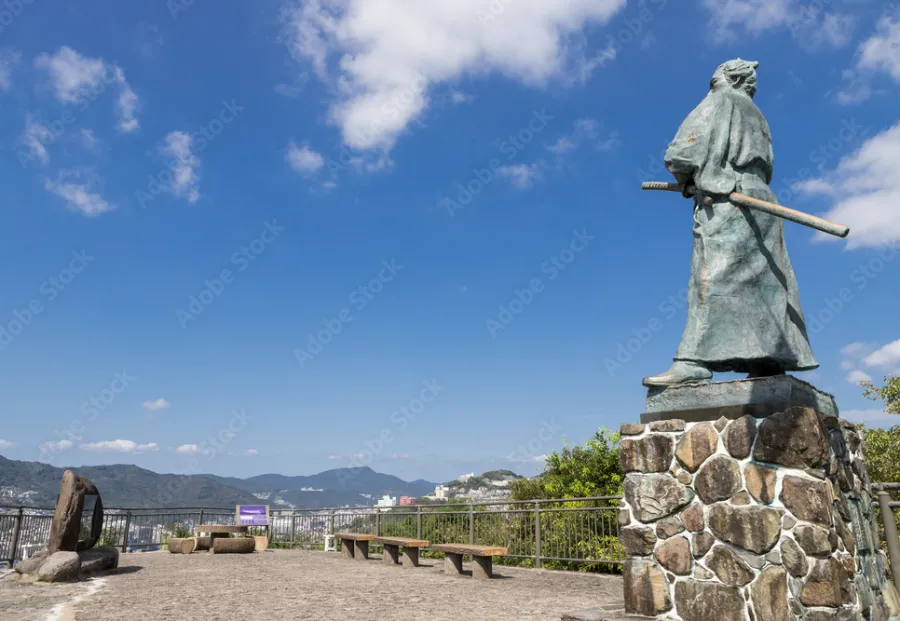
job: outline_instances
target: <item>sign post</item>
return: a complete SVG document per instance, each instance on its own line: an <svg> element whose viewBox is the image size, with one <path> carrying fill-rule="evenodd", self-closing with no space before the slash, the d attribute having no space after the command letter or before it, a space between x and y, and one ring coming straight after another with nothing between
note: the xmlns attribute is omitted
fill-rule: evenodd
<svg viewBox="0 0 900 621"><path fill-rule="evenodd" d="M236 509L236 524L244 526L269 526L269 507L266 505L238 505Z"/></svg>

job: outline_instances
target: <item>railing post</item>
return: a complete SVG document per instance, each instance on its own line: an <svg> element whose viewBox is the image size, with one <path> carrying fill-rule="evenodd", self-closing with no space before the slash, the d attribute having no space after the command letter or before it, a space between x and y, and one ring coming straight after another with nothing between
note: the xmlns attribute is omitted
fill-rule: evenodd
<svg viewBox="0 0 900 621"><path fill-rule="evenodd" d="M128 543L129 537L131 512L130 510L126 510L124 530L123 536L123 540L121 552L126 554Z"/></svg>
<svg viewBox="0 0 900 621"><path fill-rule="evenodd" d="M890 506L891 499L889 493L885 491L880 491L878 495L885 536L891 568L893 580L895 587L900 591L900 542L897 531L894 511Z"/></svg>
<svg viewBox="0 0 900 621"><path fill-rule="evenodd" d="M474 546L475 540L475 528L474 530L475 514L474 506L470 501L469 508L469 544Z"/></svg>
<svg viewBox="0 0 900 621"><path fill-rule="evenodd" d="M422 539L422 513L421 506L417 506L416 517L416 539Z"/></svg>
<svg viewBox="0 0 900 621"><path fill-rule="evenodd" d="M375 524L375 535L380 537L381 533L381 513L376 507Z"/></svg>
<svg viewBox="0 0 900 621"><path fill-rule="evenodd" d="M10 546L10 551L9 566L12 567L15 563L17 556L17 551L23 519L24 510L23 507L19 507L16 516Z"/></svg>
<svg viewBox="0 0 900 621"><path fill-rule="evenodd" d="M199 514L199 519L198 524L201 525L203 524L204 516L204 508L201 507Z"/></svg>
<svg viewBox="0 0 900 621"><path fill-rule="evenodd" d="M330 509L329 511L328 526L328 530L327 534L334 535L335 530L334 532L335 514L334 509Z"/></svg>
<svg viewBox="0 0 900 621"><path fill-rule="evenodd" d="M535 501L534 504L535 538L535 568L542 568L541 531L541 518L540 505L539 501Z"/></svg>
<svg viewBox="0 0 900 621"><path fill-rule="evenodd" d="M295 511L292 509L291 516L290 543L290 549L293 549L295 543L296 521L297 516Z"/></svg>

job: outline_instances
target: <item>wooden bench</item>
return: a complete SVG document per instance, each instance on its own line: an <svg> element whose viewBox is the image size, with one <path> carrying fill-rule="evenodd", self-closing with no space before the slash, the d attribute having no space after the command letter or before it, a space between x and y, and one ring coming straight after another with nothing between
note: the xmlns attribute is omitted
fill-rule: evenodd
<svg viewBox="0 0 900 621"><path fill-rule="evenodd" d="M375 540L376 536L372 534L352 533L335 533L335 537L341 541L342 549L342 553L345 557L363 561L368 559L369 542Z"/></svg>
<svg viewBox="0 0 900 621"><path fill-rule="evenodd" d="M376 537L374 542L383 546L383 563L387 565L395 565L400 563L399 556L399 551L402 547L402 563L404 567L417 567L419 564L419 548L425 548L429 546L429 541L425 540L397 537Z"/></svg>
<svg viewBox="0 0 900 621"><path fill-rule="evenodd" d="M463 574L462 561L464 555L470 555L474 561L473 570L473 578L480 579L492 579L492 556L505 556L509 553L507 548L501 547L461 544L437 544L429 547L432 551L445 553L444 566L444 572L452 574Z"/></svg>
<svg viewBox="0 0 900 621"><path fill-rule="evenodd" d="M228 537L233 533L242 534L246 535L248 532L248 527L239 525L211 525L201 524L194 527L196 535L200 536L203 533L209 534L211 548L216 538Z"/></svg>

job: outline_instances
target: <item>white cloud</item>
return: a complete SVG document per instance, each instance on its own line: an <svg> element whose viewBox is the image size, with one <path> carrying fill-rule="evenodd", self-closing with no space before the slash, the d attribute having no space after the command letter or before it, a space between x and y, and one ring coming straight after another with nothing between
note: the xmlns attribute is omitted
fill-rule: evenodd
<svg viewBox="0 0 900 621"><path fill-rule="evenodd" d="M50 76L57 99L64 103L78 103L93 97L101 83L106 80L108 71L107 65L102 58L90 58L83 56L68 46L63 46L55 54L51 55L44 53L39 55L34 62L35 67L46 71Z"/></svg>
<svg viewBox="0 0 900 621"><path fill-rule="evenodd" d="M285 156L286 160L293 169L304 174L309 174L317 172L324 167L324 159L321 154L312 150L306 145L299 147L292 141L288 145Z"/></svg>
<svg viewBox="0 0 900 621"><path fill-rule="evenodd" d="M471 103L474 99L473 96L464 92L456 90L451 91L451 102L455 105Z"/></svg>
<svg viewBox="0 0 900 621"><path fill-rule="evenodd" d="M846 381L854 385L858 385L862 382L872 382L872 377L868 374L863 371L859 370L853 370L845 377Z"/></svg>
<svg viewBox="0 0 900 621"><path fill-rule="evenodd" d="M172 172L172 179L166 189L176 196L185 198L191 204L195 203L200 199L199 186L199 175L197 171L200 165L200 161L192 151L193 140L190 134L180 131L172 131L166 137L158 149L161 154L169 158L169 167Z"/></svg>
<svg viewBox="0 0 900 621"><path fill-rule="evenodd" d="M527 189L532 187L534 180L541 180L541 173L538 163L532 164L518 164L499 167L496 172L498 176L508 178L513 186L518 189Z"/></svg>
<svg viewBox="0 0 900 621"><path fill-rule="evenodd" d="M15 443L12 442L4 439L0 439L0 450L9 450L15 447Z"/></svg>
<svg viewBox="0 0 900 621"><path fill-rule="evenodd" d="M870 138L854 153L842 159L835 170L819 178L811 179L797 185L797 189L810 194L839 197L832 208L825 214L826 218L849 226L851 231L848 240L848 248L880 246L900 240L900 220L897 216L897 206L900 202L900 121L892 127Z"/></svg>
<svg viewBox="0 0 900 621"><path fill-rule="evenodd" d="M900 424L900 418L896 415L887 413L878 409L868 409L866 410L850 410L841 412L841 417L853 423L861 423L869 425L875 425L887 423L891 425Z"/></svg>
<svg viewBox="0 0 900 621"><path fill-rule="evenodd" d="M64 199L69 209L79 212L88 217L93 217L116 209L117 205L109 203L100 195L98 186L102 186L102 179L90 169L82 168L60 170L56 181L48 178L44 181L45 189Z"/></svg>
<svg viewBox="0 0 900 621"><path fill-rule="evenodd" d="M330 120L341 128L344 143L358 150L380 149L389 150L411 122L420 116L429 105L429 90L435 85L453 82L463 76L497 73L531 86L543 86L552 80L567 81L572 62L571 38L579 35L587 24L604 24L624 7L627 0L519 0L495 19L486 18L484 0L380 0L286 0L284 15L286 42L293 57L309 63L317 76L333 89L334 99L330 107Z"/></svg>
<svg viewBox="0 0 900 621"><path fill-rule="evenodd" d="M202 448L195 444L185 444L176 448L175 451L176 453L184 455L206 455L210 453L212 449L206 448Z"/></svg>
<svg viewBox="0 0 900 621"><path fill-rule="evenodd" d="M855 20L851 15L823 12L821 2L815 7L805 0L702 0L702 4L711 12L710 24L714 40L719 42L734 41L740 36L737 31L742 29L746 34L757 36L767 31L785 28L804 46L814 48L823 45L842 47L850 41Z"/></svg>
<svg viewBox="0 0 900 621"><path fill-rule="evenodd" d="M243 457L250 457L257 456L260 452L256 449L251 448L244 451L228 453L232 456Z"/></svg>
<svg viewBox="0 0 900 621"><path fill-rule="evenodd" d="M39 449L43 452L47 452L51 453L62 452L71 448L75 445L72 440L61 440L54 442L45 442L39 445Z"/></svg>
<svg viewBox="0 0 900 621"><path fill-rule="evenodd" d="M888 73L894 81L900 83L900 10L894 15L885 15L877 24L876 33L860 45L857 65L859 69L870 71L882 71Z"/></svg>
<svg viewBox="0 0 900 621"><path fill-rule="evenodd" d="M878 368L896 368L900 367L900 338L878 349L864 358L863 362L868 366Z"/></svg>
<svg viewBox="0 0 900 621"><path fill-rule="evenodd" d="M49 128L34 119L30 114L26 114L25 129L19 138L19 142L27 151L28 159L37 159L43 164L47 164L50 158L47 150L45 144L51 142L54 138Z"/></svg>
<svg viewBox="0 0 900 621"><path fill-rule="evenodd" d="M559 137L556 142L544 148L559 156L571 151L586 143L592 144L597 151L609 151L622 144L616 132L612 132L601 138L600 124L597 120L589 118L575 120L571 133Z"/></svg>
<svg viewBox="0 0 900 621"><path fill-rule="evenodd" d="M19 67L21 63L21 52L10 48L0 49L0 91L8 91L12 85L12 72Z"/></svg>
<svg viewBox="0 0 900 621"><path fill-rule="evenodd" d="M577 143L567 136L561 136L554 144L546 147L550 151L558 155L561 155L577 148Z"/></svg>
<svg viewBox="0 0 900 621"><path fill-rule="evenodd" d="M867 100L874 93L871 84L877 73L884 72L891 76L895 82L900 83L900 10L894 10L884 15L877 23L875 33L859 45L854 67L844 71L843 78L848 83L837 95L838 103L851 104Z"/></svg>
<svg viewBox="0 0 900 621"><path fill-rule="evenodd" d="M138 105L138 98L126 80L122 69L105 61L101 58L92 58L84 56L68 46L63 46L54 54L41 54L34 60L34 66L48 74L57 99L64 104L86 103L92 101L105 91L108 84L117 84L120 92L116 104L119 121L118 126L121 131L129 133L134 131L139 127L134 115Z"/></svg>
<svg viewBox="0 0 900 621"><path fill-rule="evenodd" d="M171 408L171 404L164 398L160 398L153 401L146 401L141 404L142 408L147 410L154 411Z"/></svg>
<svg viewBox="0 0 900 621"><path fill-rule="evenodd" d="M568 84L577 83L584 85L589 81L596 69L603 67L615 60L617 56L617 43L611 40L606 47L601 51L589 58L588 58L582 50L575 58L573 75L568 79Z"/></svg>
<svg viewBox="0 0 900 621"><path fill-rule="evenodd" d="M116 75L121 85L121 90L117 100L117 105L120 118L118 125L119 130L125 133L130 133L135 131L139 128L139 124L135 117L135 113L138 107L138 100L137 96L125 80L124 73L121 69L116 68Z"/></svg>
<svg viewBox="0 0 900 621"><path fill-rule="evenodd" d="M877 343L861 342L854 342L843 347L840 352L843 356L851 358L860 359L868 355L879 348Z"/></svg>
<svg viewBox="0 0 900 621"><path fill-rule="evenodd" d="M92 150L96 147L100 140L94 135L93 130L89 129L83 128L80 132L81 141L83 146L88 150Z"/></svg>
<svg viewBox="0 0 900 621"><path fill-rule="evenodd" d="M840 366L843 371L844 370L849 371L855 369L855 364L851 361L845 360L840 363Z"/></svg>
<svg viewBox="0 0 900 621"><path fill-rule="evenodd" d="M80 448L87 451L96 452L110 452L140 454L145 452L158 450L159 446L155 443L139 444L130 440L124 440L118 439L111 441L105 441L82 444Z"/></svg>

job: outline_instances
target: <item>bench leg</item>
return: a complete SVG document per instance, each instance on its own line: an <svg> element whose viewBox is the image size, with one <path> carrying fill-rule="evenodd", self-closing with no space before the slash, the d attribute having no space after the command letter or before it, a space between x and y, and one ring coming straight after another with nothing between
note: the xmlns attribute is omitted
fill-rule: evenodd
<svg viewBox="0 0 900 621"><path fill-rule="evenodd" d="M345 539L341 539L342 555L346 558L350 559L354 558L354 544L353 540Z"/></svg>
<svg viewBox="0 0 900 621"><path fill-rule="evenodd" d="M394 565L399 564L399 549L397 545L383 544L383 564L388 565Z"/></svg>
<svg viewBox="0 0 900 621"><path fill-rule="evenodd" d="M369 545L369 541L355 541L354 552L354 557L356 560L363 561L368 560Z"/></svg>
<svg viewBox="0 0 900 621"><path fill-rule="evenodd" d="M416 547L403 547L403 566L407 568L418 567L419 563L419 549Z"/></svg>
<svg viewBox="0 0 900 621"><path fill-rule="evenodd" d="M473 578L485 580L492 578L492 556L473 556Z"/></svg>
<svg viewBox="0 0 900 621"><path fill-rule="evenodd" d="M454 553L445 553L444 564L444 572L448 574L462 574L463 570L462 565L462 554Z"/></svg>

